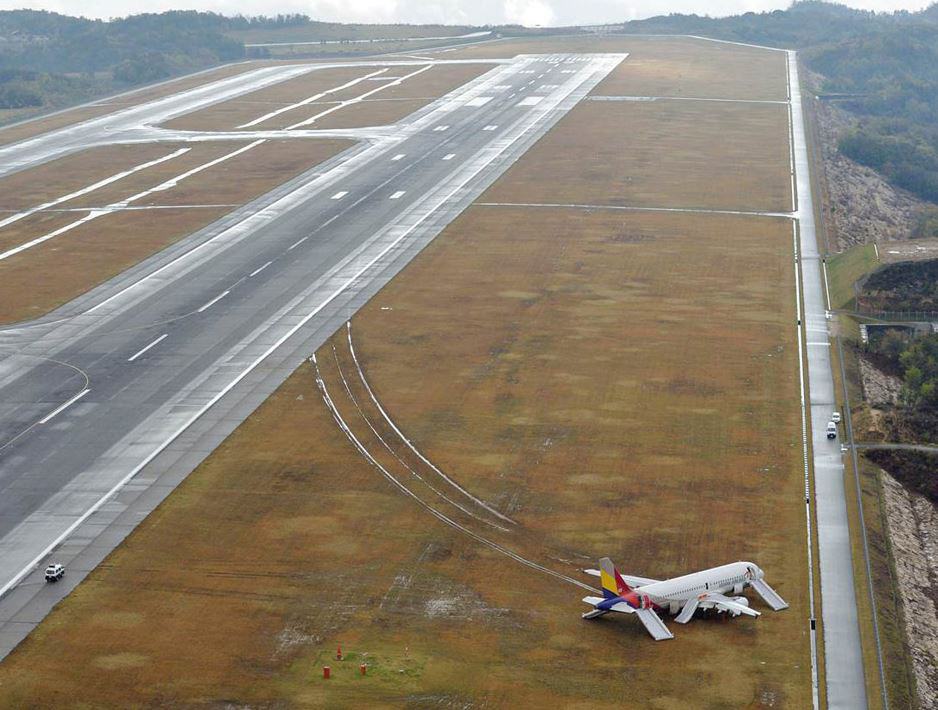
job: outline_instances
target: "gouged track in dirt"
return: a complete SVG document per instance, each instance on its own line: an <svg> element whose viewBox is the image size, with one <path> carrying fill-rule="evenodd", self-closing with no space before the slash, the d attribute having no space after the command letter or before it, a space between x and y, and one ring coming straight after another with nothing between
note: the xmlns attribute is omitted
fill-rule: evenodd
<svg viewBox="0 0 938 710"><path fill-rule="evenodd" d="M314 353L309 359L316 371L316 380L325 404L339 427L360 454L370 463L394 486L417 503L440 521L495 551L512 559L521 564L581 588L596 593L600 592L587 584L549 568L516 553L500 544L485 537L467 527L430 505L388 471L356 436L339 411L329 392L319 367L318 359Z"/></svg>
<svg viewBox="0 0 938 710"><path fill-rule="evenodd" d="M446 482L475 503L500 519L509 523L516 524L514 520L502 514L464 488L441 470L419 451L397 426L380 403L369 384L360 365L353 343L351 331L351 321L346 322L348 344L351 355L360 379L375 406L386 422L412 452Z"/></svg>
<svg viewBox="0 0 938 710"><path fill-rule="evenodd" d="M469 510L461 504L453 500L434 486L404 461L378 431L373 423L365 413L358 400L352 392L341 366L335 346L333 345L333 355L336 365L337 372L342 381L345 392L349 399L355 407L360 417L380 443L391 455L398 462L415 478L426 486L433 494L456 508L470 517L484 524L507 533L507 528L487 520Z"/></svg>

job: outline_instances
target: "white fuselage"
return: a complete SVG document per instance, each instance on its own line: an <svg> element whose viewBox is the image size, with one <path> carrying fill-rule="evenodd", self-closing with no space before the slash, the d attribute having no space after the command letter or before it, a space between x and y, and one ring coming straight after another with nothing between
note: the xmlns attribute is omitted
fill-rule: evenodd
<svg viewBox="0 0 938 710"><path fill-rule="evenodd" d="M675 615L686 600L710 592L725 594L739 594L752 578L762 578L762 570L752 563L740 561L649 584L635 588L635 592L648 595L652 602L664 609L668 609Z"/></svg>

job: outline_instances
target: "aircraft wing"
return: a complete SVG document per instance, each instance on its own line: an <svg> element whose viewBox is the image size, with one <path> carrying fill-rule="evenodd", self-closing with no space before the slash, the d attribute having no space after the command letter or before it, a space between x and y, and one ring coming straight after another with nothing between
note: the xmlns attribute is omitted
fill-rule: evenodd
<svg viewBox="0 0 938 710"><path fill-rule="evenodd" d="M754 579L749 582L752 587L766 603L767 605L775 611L779 611L788 607L788 605L763 579Z"/></svg>
<svg viewBox="0 0 938 710"><path fill-rule="evenodd" d="M719 593L712 592L699 596L699 602L711 602L719 609L737 614L746 614L757 618L761 613L735 601L736 600Z"/></svg>
<svg viewBox="0 0 938 710"><path fill-rule="evenodd" d="M657 614L650 608L633 610L650 635L657 641L672 639L673 635Z"/></svg>
<svg viewBox="0 0 938 710"><path fill-rule="evenodd" d="M658 582L658 580L623 574L619 574L627 584L632 587L639 587ZM584 572L593 576L599 577L601 573L599 569L585 569Z"/></svg>

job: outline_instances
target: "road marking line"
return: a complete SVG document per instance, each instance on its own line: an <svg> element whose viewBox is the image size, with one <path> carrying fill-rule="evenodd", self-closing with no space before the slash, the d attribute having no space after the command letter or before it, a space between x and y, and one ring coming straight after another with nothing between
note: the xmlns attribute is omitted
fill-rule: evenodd
<svg viewBox="0 0 938 710"><path fill-rule="evenodd" d="M165 156L140 164L48 202L15 214L0 221L0 228L5 227L13 223L38 212L49 209L57 205L87 194L143 170L157 165L189 152L192 148L182 148Z"/></svg>
<svg viewBox="0 0 938 710"><path fill-rule="evenodd" d="M333 200L337 200L341 199L348 194L348 191L340 191L336 193L330 198Z"/></svg>
<svg viewBox="0 0 938 710"><path fill-rule="evenodd" d="M249 274L249 278L255 276L264 270L272 264L272 261L269 261Z"/></svg>
<svg viewBox="0 0 938 710"><path fill-rule="evenodd" d="M404 195L406 191L397 191L391 195L389 199L395 200L398 199Z"/></svg>
<svg viewBox="0 0 938 710"><path fill-rule="evenodd" d="M456 155L452 153L444 155L442 159L442 160L447 161L453 159Z"/></svg>
<svg viewBox="0 0 938 710"><path fill-rule="evenodd" d="M40 420L38 424L45 424L60 413L82 398L90 392L90 388L86 388L80 392Z"/></svg>
<svg viewBox="0 0 938 710"><path fill-rule="evenodd" d="M287 251L291 251L292 250L304 242L308 239L308 235L298 240L289 247L288 247Z"/></svg>
<svg viewBox="0 0 938 710"><path fill-rule="evenodd" d="M433 131L438 132L446 131L449 127L448 125L437 125L433 130Z"/></svg>
<svg viewBox="0 0 938 710"><path fill-rule="evenodd" d="M492 131L496 130L498 126L493 124L490 124L485 126L482 130L485 131Z"/></svg>
<svg viewBox="0 0 938 710"><path fill-rule="evenodd" d="M127 361L132 362L134 361L149 350L158 344L163 340L168 337L168 334L163 334L155 340L148 345L143 348L130 357Z"/></svg>
<svg viewBox="0 0 938 710"><path fill-rule="evenodd" d="M202 313L223 298L231 292L226 290L222 293L201 307L197 311L198 313Z"/></svg>
<svg viewBox="0 0 938 710"><path fill-rule="evenodd" d="M390 67L382 69L352 80L340 86L335 87L306 98L299 102L279 108L249 122L236 127L239 129L250 128L275 117L283 113L312 103L327 95L353 86L365 80L389 71Z"/></svg>
<svg viewBox="0 0 938 710"><path fill-rule="evenodd" d="M369 96L393 86L401 85L407 79L417 75L430 69L435 65L429 64L420 69L395 79L365 93L344 101L309 118L287 127L287 131L313 124L319 119L336 111L364 100Z"/></svg>
<svg viewBox="0 0 938 710"><path fill-rule="evenodd" d="M396 161L400 160L405 157L405 154L397 154L391 158L391 161Z"/></svg>

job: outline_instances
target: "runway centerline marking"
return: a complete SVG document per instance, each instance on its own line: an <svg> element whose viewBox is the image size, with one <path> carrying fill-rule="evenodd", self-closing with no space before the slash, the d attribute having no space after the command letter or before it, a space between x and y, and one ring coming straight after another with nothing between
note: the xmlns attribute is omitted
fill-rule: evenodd
<svg viewBox="0 0 938 710"><path fill-rule="evenodd" d="M259 267L249 274L249 278L257 275L260 273L272 264L272 261L268 261L263 265Z"/></svg>
<svg viewBox="0 0 938 710"><path fill-rule="evenodd" d="M498 126L493 124L490 124L485 126L482 130L485 131L492 131L496 130Z"/></svg>
<svg viewBox="0 0 938 710"><path fill-rule="evenodd" d="M230 291L226 290L205 304L197 310L198 313L202 313L230 293Z"/></svg>
<svg viewBox="0 0 938 710"><path fill-rule="evenodd" d="M308 239L308 236L304 236L292 244L288 247L287 251L291 251L304 242Z"/></svg>
<svg viewBox="0 0 938 710"><path fill-rule="evenodd" d="M82 398L90 392L90 388L86 388L80 392L41 419L38 424L45 424L63 411Z"/></svg>
<svg viewBox="0 0 938 710"><path fill-rule="evenodd" d="M405 154L401 153L397 154L391 158L391 161L398 161L405 157Z"/></svg>
<svg viewBox="0 0 938 710"><path fill-rule="evenodd" d="M448 130L449 126L447 125L437 125L433 130L433 131L438 132L440 132Z"/></svg>
<svg viewBox="0 0 938 710"><path fill-rule="evenodd" d="M389 199L395 200L398 199L403 196L406 192L407 191L400 190L402 191L397 191L392 194Z"/></svg>
<svg viewBox="0 0 938 710"><path fill-rule="evenodd" d="M341 199L347 195L349 191L340 191L332 195L331 199L333 200L337 200Z"/></svg>
<svg viewBox="0 0 938 710"><path fill-rule="evenodd" d="M131 363L155 346L168 337L168 334L163 334L152 342L140 350L130 357L127 361Z"/></svg>
<svg viewBox="0 0 938 710"><path fill-rule="evenodd" d="M456 156L455 155L454 153L450 153L443 156L442 160L447 161L452 159Z"/></svg>

